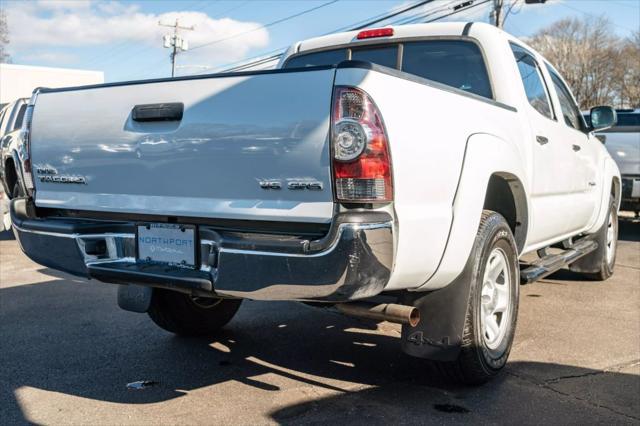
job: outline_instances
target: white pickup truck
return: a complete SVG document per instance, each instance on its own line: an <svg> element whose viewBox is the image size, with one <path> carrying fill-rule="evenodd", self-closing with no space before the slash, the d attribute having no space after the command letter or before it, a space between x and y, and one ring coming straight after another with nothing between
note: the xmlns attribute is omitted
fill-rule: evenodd
<svg viewBox="0 0 640 426"><path fill-rule="evenodd" d="M330 307L353 316L403 323L401 341L405 353L433 361L455 380L481 384L504 367L514 338L520 283L531 282L566 266L603 281L614 272L621 179L615 163L592 131L614 125L616 113L609 107L593 108L588 128L568 88L552 65L523 42L489 25L477 23L437 23L347 32L303 41L290 47L277 70L207 75L35 91L27 109L22 141L8 165L19 187L10 206L15 234L27 256L42 265L121 286L117 297L122 308L147 313L162 328L181 335L211 334L231 320L243 299L303 301ZM533 252L540 258L520 265L521 255Z"/></svg>

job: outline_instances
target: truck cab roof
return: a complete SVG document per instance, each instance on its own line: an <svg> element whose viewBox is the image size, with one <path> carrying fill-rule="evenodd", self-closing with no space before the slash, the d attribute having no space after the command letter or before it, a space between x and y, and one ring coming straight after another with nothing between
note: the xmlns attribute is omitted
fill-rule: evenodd
<svg viewBox="0 0 640 426"><path fill-rule="evenodd" d="M374 38L358 39L357 36L362 30L356 30L326 35L305 40L297 43L292 46L295 50L288 52L286 56L295 53L300 53L329 47L334 48L342 45L353 44L370 44L412 38L458 36L469 35L472 27L474 34L479 35L485 33L501 33L507 35L504 32L490 25L483 23L459 22L447 22L443 23L437 23L417 24L394 26L387 26L383 27L393 29L393 35L379 38Z"/></svg>
<svg viewBox="0 0 640 426"><path fill-rule="evenodd" d="M492 99L501 103L508 105L516 106L521 100L515 93L517 89L509 77L510 71L513 66L510 56L504 53L510 50L508 44L518 45L534 56L539 63L544 63L559 75L561 74L534 49L521 40L496 27L486 23L478 22L440 22L393 26L387 26L375 29L392 30L392 34L361 38L357 36L362 32L375 30L370 28L366 29L349 31L307 39L296 43L289 47L278 64L278 68L285 68L290 60L296 56L340 49L363 49L382 45L401 44L431 40L466 40L475 43L484 57L492 87ZM397 66L390 66L401 71L402 55L399 51ZM347 59L352 59L351 54ZM515 85L520 85L518 80Z"/></svg>

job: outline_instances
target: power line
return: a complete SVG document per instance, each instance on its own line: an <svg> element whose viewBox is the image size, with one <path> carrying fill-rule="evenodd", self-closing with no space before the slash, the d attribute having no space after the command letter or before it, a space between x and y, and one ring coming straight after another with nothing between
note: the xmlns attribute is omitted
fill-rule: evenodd
<svg viewBox="0 0 640 426"><path fill-rule="evenodd" d="M343 31L347 30L356 26L387 15L390 11L386 11L384 12L374 16L369 17L359 21L333 30L323 34L321 35L325 35Z"/></svg>
<svg viewBox="0 0 640 426"><path fill-rule="evenodd" d="M117 51L112 55L108 57L105 52L94 60L90 62L98 63L103 62L103 66L121 59L115 59L121 57L126 53L130 53L126 56L133 57L149 49L149 46L131 45L131 41L126 41L119 44L124 48ZM185 10L189 12L204 12L216 3L206 0L201 0L189 4ZM223 15L244 7L250 2L250 0L246 0L231 7L215 13L211 16L206 17L210 19L218 19L223 17ZM148 63L142 67L138 67L133 75L136 75L149 69ZM164 59L154 62L154 67L160 64ZM197 7L192 8L190 7L197 5ZM146 73L140 75L144 76ZM131 49L136 49L132 51Z"/></svg>
<svg viewBox="0 0 640 426"><path fill-rule="evenodd" d="M302 11L297 13L277 20L242 33L238 33L225 38L216 40L193 47L190 49L191 51L207 46L218 43L237 37L256 31L260 29L270 27L289 20L311 12L330 5L339 1L340 0L333 0L322 4Z"/></svg>
<svg viewBox="0 0 640 426"><path fill-rule="evenodd" d="M217 67L219 69L223 69L223 72L235 71L249 67L255 63L262 64L265 59L265 55L272 55L267 58L273 61L281 57L289 45L274 49L254 56L230 63L225 64ZM374 23L379 22L379 18L389 19L389 12L384 12L382 13L339 28L323 34L324 35L331 34L347 30L353 30L354 27L360 26L364 23L368 26ZM423 4L415 4L411 6L409 10L412 10L426 3L419 2ZM452 0L451 3L452 3L457 0ZM274 53L279 52L281 53L274 54ZM407 11L405 9L403 13Z"/></svg>
<svg viewBox="0 0 640 426"><path fill-rule="evenodd" d="M275 25L298 17L330 5L335 3L340 0L332 0L322 4L302 11L292 15L277 20L241 33L237 33L227 37L209 42L196 46L191 49L192 51L201 48L215 44L219 43L257 31L261 29L267 28Z"/></svg>
<svg viewBox="0 0 640 426"><path fill-rule="evenodd" d="M246 0L239 3L230 8L215 13L211 16L206 15L208 19L220 19L226 14L241 8L250 3L250 0ZM142 79L149 73L148 70L153 69L164 61L162 58L161 60L154 62L151 67L147 63L141 67L137 67L133 75L140 75ZM206 11L213 3L207 0L204 0L204 5L188 11L190 12L197 11ZM133 52L131 56L141 53L150 48L146 46Z"/></svg>
<svg viewBox="0 0 640 426"><path fill-rule="evenodd" d="M244 67L248 63L247 61L253 62L254 61L261 61L267 57L280 57L287 48L289 46L284 46L279 48L270 50L248 58L244 58L240 60L221 65L215 67L211 66L207 68L210 69L214 68L226 71L230 69L232 70L239 67Z"/></svg>
<svg viewBox="0 0 640 426"><path fill-rule="evenodd" d="M218 67L224 69L220 72L238 71L238 70L260 65L268 62L276 60L282 56L287 46L268 52ZM379 14L374 16L339 29L334 30L325 34L329 34L341 31L345 29L354 30L360 29L402 14L434 1L435 0L424 0L394 12ZM335 0L324 4L298 13L288 17L286 17L249 31L250 32L282 22L331 4L339 0ZM242 35L248 32L240 34L236 34L221 40L217 40L190 48L192 50ZM281 52L266 58L264 56L274 52ZM203 74L209 71L205 71L197 74ZM226 69L227 66L233 66L232 68ZM250 63L244 63L249 59ZM250 61L255 58L255 61Z"/></svg>
<svg viewBox="0 0 640 426"><path fill-rule="evenodd" d="M465 12L474 8L494 0L485 0L478 3L474 3L470 5L463 8L454 10L450 12L445 15L439 16L437 18L431 19L427 21L422 21L422 23L427 24L431 22L439 21L441 19L447 18L452 15L454 15L457 13Z"/></svg>
<svg viewBox="0 0 640 426"><path fill-rule="evenodd" d="M283 56L283 53L279 53L253 62L250 64L239 65L239 66L224 70L224 72L230 72L239 71L256 66L262 65L263 64L274 61L278 59Z"/></svg>
<svg viewBox="0 0 640 426"><path fill-rule="evenodd" d="M106 64L113 60L113 56L118 56L130 49L138 47L138 51L142 52L146 47L143 49L139 49L139 46L131 44L131 40L125 40L104 51L85 62L84 65L86 67L92 64L98 64L105 60L107 60ZM201 0L197 1L194 1L188 4L184 9L192 12L197 11L201 11L211 6L213 3L207 0ZM197 8L190 9L197 4L201 3ZM110 54L114 53L114 55Z"/></svg>
<svg viewBox="0 0 640 426"><path fill-rule="evenodd" d="M453 11L449 13L425 22L433 22L470 9L481 5L493 0L484 0L478 3L473 3L461 8L459 6L469 2L469 0L465 0L452 7ZM224 72L237 71L259 65L268 62L266 59L274 60L279 58L284 55L284 51L268 58L264 58L221 71ZM391 17L400 15L398 12L394 12L385 16L385 17L373 19L363 26L362 25L349 29L352 31L364 28L376 23L385 21ZM401 13L405 13L418 7L431 2L435 0L425 0L403 9ZM412 22L419 20L438 12L429 11L429 13L414 17ZM437 10L442 12L442 9Z"/></svg>
<svg viewBox="0 0 640 426"><path fill-rule="evenodd" d="M564 7L584 14L593 18L599 18L599 16L593 14L573 7L563 3L556 3ZM613 22L612 23L613 25L626 30L629 31L634 32L638 30L636 29L632 29L625 26L622 26Z"/></svg>
<svg viewBox="0 0 640 426"><path fill-rule="evenodd" d="M365 28L369 26L386 20L401 14L417 8L429 3L433 2L435 0L424 0L417 3L390 14L384 17L371 21L362 25L349 29L353 31Z"/></svg>
<svg viewBox="0 0 640 426"><path fill-rule="evenodd" d="M418 19L430 16L449 9L451 5L458 0L452 0L442 7L433 9L426 12L426 13L422 12L415 14L411 16L402 18L398 20L391 22L391 25L402 25L416 21Z"/></svg>
<svg viewBox="0 0 640 426"><path fill-rule="evenodd" d="M217 67L218 69L223 68L222 72L227 72L240 71L254 66L258 66L281 58L284 54L285 47L273 50L253 57L230 63ZM382 15L377 15L371 18L362 26L363 21L357 22L354 27L349 26L333 31L336 32L344 29L355 30L365 28L376 23L382 22L389 19L390 17L394 17L434 1L435 0L424 0L400 10ZM449 13L425 22L433 22L484 4L493 0L487 0L459 8L470 0L465 0L452 7L453 11ZM432 10L425 14L411 17L412 22L425 18L443 10L441 7L435 11ZM268 55L275 52L281 52L265 57L263 55ZM196 74L205 74L207 71ZM447 6L453 4L452 0ZM230 68L224 68L228 66L234 66Z"/></svg>
<svg viewBox="0 0 640 426"><path fill-rule="evenodd" d="M356 23L333 31L326 34L338 32L345 29L348 31L358 30L389 19L398 15L415 9L426 4L433 2L435 0L424 0L394 12L377 15L365 21L360 21ZM254 61L231 68L223 70L223 72L237 71L241 69L245 69L255 65L260 65L266 62L264 57L255 61ZM285 52L281 52L268 58L271 60L275 60L280 58ZM362 22L366 22L363 25Z"/></svg>

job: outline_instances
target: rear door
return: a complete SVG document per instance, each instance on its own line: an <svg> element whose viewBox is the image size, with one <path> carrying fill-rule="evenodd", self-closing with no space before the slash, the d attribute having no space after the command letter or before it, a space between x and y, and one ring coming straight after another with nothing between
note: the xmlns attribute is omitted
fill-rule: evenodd
<svg viewBox="0 0 640 426"><path fill-rule="evenodd" d="M572 204L571 200L577 189L573 176L569 173L574 161L573 152L567 148L558 125L548 88L539 63L531 53L517 45L511 44L528 103L524 112L528 119L531 129L533 164L533 180L531 190L532 230L527 239L533 244L545 241L566 233L571 219Z"/></svg>
<svg viewBox="0 0 640 426"><path fill-rule="evenodd" d="M46 91L38 95L33 116L31 145L36 185L35 205L50 208L210 218L323 223L331 222L333 210L329 142L329 128L332 90L335 69L326 67L297 71L277 71L219 75L190 79L179 79Z"/></svg>

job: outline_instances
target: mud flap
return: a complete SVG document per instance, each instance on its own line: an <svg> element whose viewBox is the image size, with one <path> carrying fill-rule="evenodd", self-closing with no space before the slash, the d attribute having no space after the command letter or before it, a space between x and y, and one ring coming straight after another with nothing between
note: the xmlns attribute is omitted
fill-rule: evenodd
<svg viewBox="0 0 640 426"><path fill-rule="evenodd" d="M124 310L139 313L143 313L147 312L150 306L153 292L153 288L149 287L129 284L131 285L118 285L118 294L117 298L119 307Z"/></svg>
<svg viewBox="0 0 640 426"><path fill-rule="evenodd" d="M470 257L463 271L455 280L445 287L434 291L426 292L405 292L400 300L402 304L414 306L420 310L420 323L415 327L403 324L401 339L402 350L407 354L415 357L441 361L452 361L456 359L460 351L466 314L468 305L472 275L472 268L471 264L473 256Z"/></svg>
<svg viewBox="0 0 640 426"><path fill-rule="evenodd" d="M599 229L595 239L593 235L587 237L587 239L593 240L597 242L598 246L595 250L579 259L575 262L570 264L568 267L572 272L583 273L597 273L600 269L602 265L602 261L606 256L606 244L602 244L601 238L596 238L602 233L602 229Z"/></svg>

